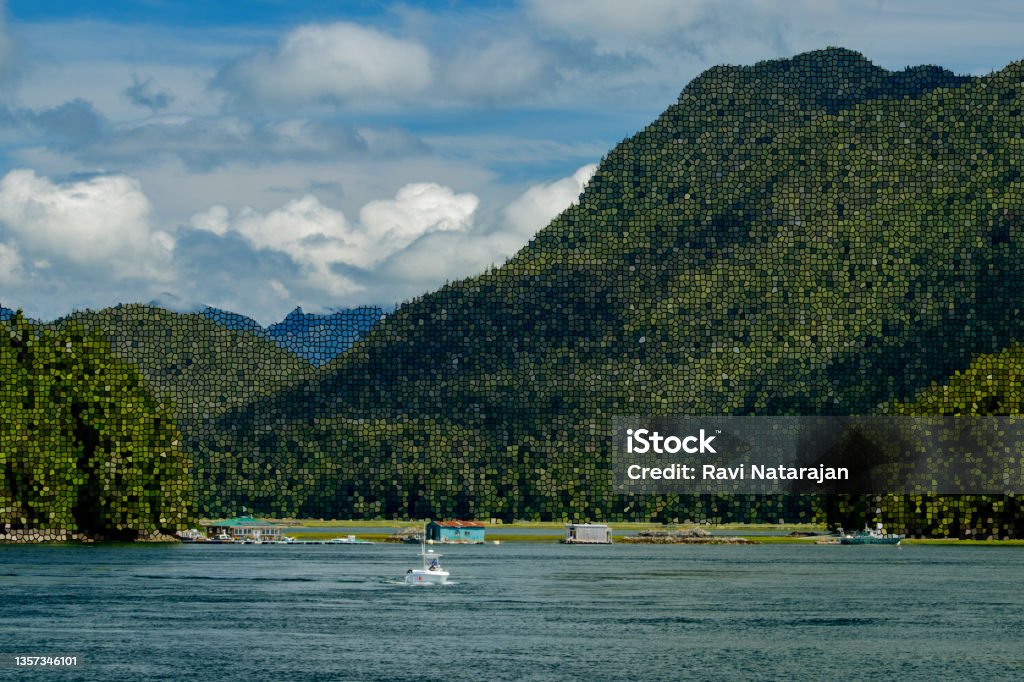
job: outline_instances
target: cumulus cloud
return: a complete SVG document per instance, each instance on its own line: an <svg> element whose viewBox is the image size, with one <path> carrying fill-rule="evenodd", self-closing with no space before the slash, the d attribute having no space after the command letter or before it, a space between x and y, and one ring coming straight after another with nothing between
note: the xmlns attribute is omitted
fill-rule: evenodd
<svg viewBox="0 0 1024 682"><path fill-rule="evenodd" d="M227 207L220 205L214 205L204 212L198 213L192 216L190 220L190 226L194 229L207 232L220 236L225 235L229 228L230 213Z"/></svg>
<svg viewBox="0 0 1024 682"><path fill-rule="evenodd" d="M174 239L165 232L154 229L151 223L151 206L137 179L119 175L102 176L80 181L56 183L29 170L11 170L0 182L0 221L6 233L25 251L35 258L103 269L103 274L119 278L143 277L156 280L165 279L169 274L166 269L174 248Z"/></svg>
<svg viewBox="0 0 1024 682"><path fill-rule="evenodd" d="M8 244L0 243L0 282L7 283L14 283L23 277L21 259L16 247L12 244Z"/></svg>
<svg viewBox="0 0 1024 682"><path fill-rule="evenodd" d="M477 195L434 183L408 183L389 198L366 202L352 218L310 195L300 196L269 210L233 209L218 204L194 215L172 235L153 226L161 223L137 180L121 175L57 182L26 170L12 171L0 180L0 281L13 302L37 300L45 290L51 316L66 313L69 307L110 305L119 301L155 299L173 306L191 309L194 300L245 313L269 323L297 304L313 309L372 303L388 304L435 288L447 281L477 274L492 264L499 264L523 247L536 232L574 201L593 172L592 164L561 180L531 186L504 207L491 207L483 217ZM134 294L125 294L127 279Z"/></svg>
<svg viewBox="0 0 1024 682"><path fill-rule="evenodd" d="M254 247L284 253L301 266L309 283L335 295L347 294L359 288L350 278L333 271L332 264L348 262L359 257L361 251L353 242L351 228L343 213L322 205L312 194L290 202L278 209L265 214L245 207L230 226Z"/></svg>
<svg viewBox="0 0 1024 682"><path fill-rule="evenodd" d="M499 212L499 224L489 226L476 226L473 230L454 233L436 233L425 236L389 258L382 268L387 276L407 286L396 285L396 291L407 296L441 284L446 280L452 280L476 274L493 264L500 264L513 255L554 218L575 202L596 170L596 165L590 164L578 169L573 175L553 182L533 185Z"/></svg>
<svg viewBox="0 0 1024 682"><path fill-rule="evenodd" d="M423 293L448 281L478 274L493 264L501 264L529 242L534 235L577 199L597 167L590 163L567 177L552 182L533 185L503 207L490 210L490 218L480 216L477 196L432 183L409 183L398 190L392 199L368 201L359 211L358 220L349 220L342 212L324 205L311 194L298 198L266 213L247 208L234 215L224 206L216 206L193 216L186 232L178 237L185 245L198 238L222 245L202 248L206 254L229 248L236 253L242 244L248 247L247 265L231 277L247 283L223 300L240 300L258 290L268 306L291 297L310 309L370 303L388 304ZM272 255L289 263L267 260Z"/></svg>
<svg viewBox="0 0 1024 682"><path fill-rule="evenodd" d="M362 288L351 276L341 273L345 269L368 269L429 233L467 230L479 200L472 194L457 194L449 188L431 183L415 183L401 187L394 199L371 201L361 209L359 224L352 224L342 212L323 205L314 195L306 195L266 214L245 207L232 219L226 207L216 206L192 217L189 225L194 229L222 236L230 232L240 235L255 249L274 251L287 255L303 271L303 284L336 295L345 295Z"/></svg>
<svg viewBox="0 0 1024 682"><path fill-rule="evenodd" d="M325 25L305 25L288 32L273 50L252 54L225 67L215 79L215 85L241 99L261 103L293 105L297 102L350 102L358 98L400 98L424 90L432 81L430 54L419 42L397 38L377 30L346 22Z"/></svg>
<svg viewBox="0 0 1024 682"><path fill-rule="evenodd" d="M268 284L271 291L279 300L286 300L291 297L291 293L287 287L278 279L271 279Z"/></svg>
<svg viewBox="0 0 1024 682"><path fill-rule="evenodd" d="M522 195L508 205L504 210L505 222L508 228L518 234L531 236L545 226L556 216L577 200L584 188L596 171L597 164L589 164L577 170L573 175L548 184L540 184L532 186Z"/></svg>
<svg viewBox="0 0 1024 682"><path fill-rule="evenodd" d="M155 84L152 78L148 78L144 81L140 81L137 76L133 76L133 84L124 90L124 95L135 105L147 108L151 111L156 112L168 108L175 99L174 95L169 91L161 89Z"/></svg>
<svg viewBox="0 0 1024 682"><path fill-rule="evenodd" d="M365 205L360 212L360 218L370 245L371 262L375 262L386 256L405 247L421 236L432 232L463 231L469 226L471 217L480 202L474 194L456 194L449 188L431 183L413 183L400 189L393 200L373 201Z"/></svg>

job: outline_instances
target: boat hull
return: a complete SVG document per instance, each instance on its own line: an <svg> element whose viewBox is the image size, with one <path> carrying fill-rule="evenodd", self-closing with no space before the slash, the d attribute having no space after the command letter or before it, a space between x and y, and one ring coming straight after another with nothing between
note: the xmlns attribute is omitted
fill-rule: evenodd
<svg viewBox="0 0 1024 682"><path fill-rule="evenodd" d="M406 583L412 585L445 585L450 574L446 571L434 571L418 569L411 569L406 575Z"/></svg>
<svg viewBox="0 0 1024 682"><path fill-rule="evenodd" d="M866 537L858 537L843 537L839 539L840 544L849 545L863 545L867 544L884 545L899 545L902 539L902 536Z"/></svg>

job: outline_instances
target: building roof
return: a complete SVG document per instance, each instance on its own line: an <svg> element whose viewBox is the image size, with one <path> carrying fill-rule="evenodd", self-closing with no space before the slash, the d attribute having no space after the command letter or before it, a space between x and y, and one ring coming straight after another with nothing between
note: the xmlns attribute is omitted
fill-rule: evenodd
<svg viewBox="0 0 1024 682"><path fill-rule="evenodd" d="M257 528L270 528L285 525L276 522L258 519L248 516L242 516L224 520L203 524L208 527L234 527Z"/></svg>
<svg viewBox="0 0 1024 682"><path fill-rule="evenodd" d="M483 522L473 521L467 521L452 520L448 521L432 521L431 523L438 526L448 528L484 528L487 526Z"/></svg>

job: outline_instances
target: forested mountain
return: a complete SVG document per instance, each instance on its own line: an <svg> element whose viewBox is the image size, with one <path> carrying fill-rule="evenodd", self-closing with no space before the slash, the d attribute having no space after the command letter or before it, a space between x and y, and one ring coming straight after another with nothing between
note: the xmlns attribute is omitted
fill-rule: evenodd
<svg viewBox="0 0 1024 682"><path fill-rule="evenodd" d="M992 371L992 364L1014 367L1024 333L1021 217L1024 213L1022 97L1024 66L1015 64L982 79L959 77L934 66L889 73L848 50L830 49L748 67L715 67L694 80L656 121L609 152L580 198L505 265L411 301L372 327L349 351L316 370L254 331L230 330L207 318L134 305L78 314L46 334L68 334L75 324L136 365L155 395L172 405L191 457L201 514L232 514L242 506L263 514L333 517L591 518L862 521L865 500L839 497L618 496L609 477L610 424L613 415L949 413L943 397L963 390L959 413L1019 411L1017 374ZM903 498L885 500L893 522L923 534L1020 534L1024 529L1016 498Z"/></svg>
<svg viewBox="0 0 1024 682"><path fill-rule="evenodd" d="M865 510L881 509L878 519L896 522L905 530L915 534L985 538L1011 538L1024 536L1024 506L1019 495L976 495L951 496L931 495L892 495L869 499L839 496L831 501L826 514L832 522L847 527L858 527L865 519ZM1024 348L1016 343L1002 351L979 356L968 367L925 388L909 401L898 401L882 406L881 413L892 415L949 416L975 415L996 416L1024 416ZM1022 472L1017 452L1006 459L1006 468L996 474L1019 482ZM948 462L937 462L939 466L948 466Z"/></svg>
<svg viewBox="0 0 1024 682"><path fill-rule="evenodd" d="M931 66L889 73L849 50L829 49L747 67L717 67L696 78L659 119L609 152L580 198L506 265L432 293L398 309L314 380L225 415L212 424L197 452L230 472L237 457L248 467L243 482L226 475L204 498L209 505L239 496L259 508L271 499L251 492L293 485L295 471L279 462L299 461L310 482L346 484L327 504L305 504L305 512L344 515L447 514L536 518L737 516L774 519L790 501L760 500L738 509L731 501L617 498L608 489L609 422L613 414L868 414L887 401L912 398L920 389L1021 338L1022 98L1024 68L1018 63L988 77L968 79ZM412 474L437 440L458 439L449 469ZM399 425L378 428L379 450L367 449L356 435L368 423ZM786 513L796 517L822 513L816 502L805 499ZM459 508L449 500L454 490L469 490Z"/></svg>
<svg viewBox="0 0 1024 682"><path fill-rule="evenodd" d="M337 361L305 404L290 403L296 413L312 408L382 414L436 414L474 423L505 409L563 413L569 407L697 413L850 411L869 408L897 393L903 395L1015 337L1020 325L998 298L1010 288L997 272L1017 278L1014 206L1021 200L1016 178L1016 104L995 89L1004 82L1016 85L1015 66L1000 76L970 84L928 67L890 75L848 51L830 50L761 65L712 69L685 89L678 102L645 130L616 147L603 162L581 198L507 265L480 277L450 286L399 310L352 352ZM877 95L887 82L889 97L856 104L854 94Z"/></svg>
<svg viewBox="0 0 1024 682"><path fill-rule="evenodd" d="M202 315L194 313L183 314L141 304L127 304L96 311L82 311L50 325L61 329L71 322L77 323L87 332L95 332L107 339L113 352L120 358L136 366L157 398L172 407L179 426L186 431L191 430L201 417L206 419L246 404L256 398L273 394L313 375L313 369L300 358L260 335L227 329Z"/></svg>
<svg viewBox="0 0 1024 682"><path fill-rule="evenodd" d="M199 422L311 377L313 367L263 336L229 330L198 314L181 314L133 303L99 311L84 311L49 324L30 323L15 313L0 318L0 402L6 411L0 429L0 526L11 529L21 538L61 538L72 532L91 537L130 539L174 532L195 521L197 483L205 477L182 447L182 432L195 436Z"/></svg>
<svg viewBox="0 0 1024 682"><path fill-rule="evenodd" d="M195 502L190 459L182 449L180 435L168 410L158 403L135 367L114 357L102 332L89 333L73 321L56 330L42 328L17 315L0 323L0 402L4 411L0 426L0 539L7 539L10 532L22 538L64 538L68 532L110 539L133 539L185 529L194 519Z"/></svg>

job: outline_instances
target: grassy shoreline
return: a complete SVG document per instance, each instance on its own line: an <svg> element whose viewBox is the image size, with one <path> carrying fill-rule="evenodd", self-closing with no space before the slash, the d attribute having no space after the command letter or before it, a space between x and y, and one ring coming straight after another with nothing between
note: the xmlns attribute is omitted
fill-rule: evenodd
<svg viewBox="0 0 1024 682"><path fill-rule="evenodd" d="M980 540L937 538L929 538L921 539L912 538L903 540L902 544L909 545L1000 547L1024 547L1024 540ZM759 544L835 546L836 545L816 545L816 541L821 537L804 537L745 535L739 532L736 536ZM510 543L552 543L557 541L560 535L550 534L510 534L489 538L486 544L492 544L497 539L501 544ZM302 539L325 540L338 537L338 533L326 532L302 533ZM356 536L360 539L383 543L390 535L386 533L361 533Z"/></svg>
<svg viewBox="0 0 1024 682"><path fill-rule="evenodd" d="M735 531L735 536L763 544L814 545L820 536L803 537L752 535L751 532L779 531L788 533L795 531L824 533L828 530L822 524L669 524L665 525L651 522L611 522L611 526L616 532L627 531L696 527L711 531ZM339 536L337 528L368 529L356 534L359 539L380 542L384 541L391 535L382 529L422 527L428 520L362 520L278 519L277 521L291 528L320 529L301 533L304 539L331 539ZM551 543L560 538L566 522L515 521L511 523L485 524L488 529L500 530L550 530L550 533L504 533L488 538L488 545L497 540L503 543ZM902 542L906 545L966 546L991 547L1024 547L1024 539L1006 540L980 540L945 538L908 538Z"/></svg>
<svg viewBox="0 0 1024 682"><path fill-rule="evenodd" d="M743 524L739 523L723 524L662 524L655 522L608 522L615 530L640 530L652 528L679 528L698 527L708 530L768 531L826 531L825 526L820 524ZM316 528L350 527L355 528L383 528L423 526L431 520L349 520L297 519L286 518L273 520L289 527ZM563 521L538 522L534 521L516 521L509 523L484 524L488 529L546 529L562 531L567 522Z"/></svg>

